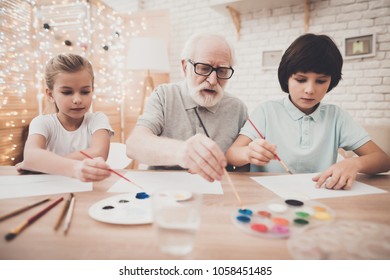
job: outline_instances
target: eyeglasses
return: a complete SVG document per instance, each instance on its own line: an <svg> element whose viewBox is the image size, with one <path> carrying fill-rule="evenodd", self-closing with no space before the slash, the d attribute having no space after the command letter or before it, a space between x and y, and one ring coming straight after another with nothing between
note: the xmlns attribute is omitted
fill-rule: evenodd
<svg viewBox="0 0 390 280"><path fill-rule="evenodd" d="M231 67L219 67L215 68L212 66L208 64L202 63L196 63L194 62L190 59L186 60L194 66L194 72L199 75L204 76L208 76L214 71L216 72L217 76L217 78L222 79L230 79L234 73L234 69Z"/></svg>

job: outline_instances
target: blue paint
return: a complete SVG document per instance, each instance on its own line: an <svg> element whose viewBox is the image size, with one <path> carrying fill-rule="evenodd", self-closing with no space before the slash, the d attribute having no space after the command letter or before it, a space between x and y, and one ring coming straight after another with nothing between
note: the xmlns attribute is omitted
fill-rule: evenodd
<svg viewBox="0 0 390 280"><path fill-rule="evenodd" d="M246 223L250 222L251 219L247 216L237 216L236 219L241 222Z"/></svg>
<svg viewBox="0 0 390 280"><path fill-rule="evenodd" d="M247 215L251 216L253 213L250 209L239 209L238 211L240 214Z"/></svg>
<svg viewBox="0 0 390 280"><path fill-rule="evenodd" d="M137 199L146 199L150 197L147 193L143 192L139 192L141 193L137 193L136 196Z"/></svg>

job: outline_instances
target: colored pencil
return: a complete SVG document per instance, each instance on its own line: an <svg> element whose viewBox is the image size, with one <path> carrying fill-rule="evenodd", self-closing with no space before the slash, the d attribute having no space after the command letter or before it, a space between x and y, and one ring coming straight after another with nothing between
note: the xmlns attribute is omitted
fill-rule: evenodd
<svg viewBox="0 0 390 280"><path fill-rule="evenodd" d="M50 200L50 198L47 198L35 203L21 208L9 213L4 215L0 217L0 222L7 219L17 215L24 212L28 210L44 203Z"/></svg>
<svg viewBox="0 0 390 280"><path fill-rule="evenodd" d="M277 154L274 154L276 158L280 163L285 170L290 174L293 174L289 169L287 166L280 158ZM260 132L251 120L248 117L248 120L253 127L261 138L264 139L266 138L260 133Z"/></svg>
<svg viewBox="0 0 390 280"><path fill-rule="evenodd" d="M54 227L54 230L58 230L65 216L66 212L67 212L72 199L74 195L71 193L64 206L56 223Z"/></svg>
<svg viewBox="0 0 390 280"><path fill-rule="evenodd" d="M75 196L72 196L71 200L67 213L65 220L64 229L64 234L66 235L70 227L70 225L73 213L75 202Z"/></svg>
<svg viewBox="0 0 390 280"><path fill-rule="evenodd" d="M226 177L228 181L228 182L232 189L240 205L241 210L242 209L244 208L243 205L242 201L234 184L231 179L229 174L228 173L226 169L224 169L224 174ZM195 112L198 119L206 135L206 136L210 138L210 137L205 126L204 126L203 122L198 113L196 107L195 108Z"/></svg>
<svg viewBox="0 0 390 280"><path fill-rule="evenodd" d="M133 184L141 189L143 189L143 188L134 182L122 175L114 170L110 168L109 171L112 172L118 176ZM90 159L94 159L93 158L84 152L82 151L80 151L80 153Z"/></svg>
<svg viewBox="0 0 390 280"><path fill-rule="evenodd" d="M15 228L5 236L5 238L7 241L11 241L12 240L18 235L27 227L32 224L41 217L63 200L63 197L58 198L58 199L36 214L20 224L20 225Z"/></svg>

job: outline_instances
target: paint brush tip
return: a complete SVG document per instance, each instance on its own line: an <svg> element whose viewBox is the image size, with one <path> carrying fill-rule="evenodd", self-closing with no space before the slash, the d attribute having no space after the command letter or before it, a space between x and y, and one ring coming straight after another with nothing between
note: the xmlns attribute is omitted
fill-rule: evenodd
<svg viewBox="0 0 390 280"><path fill-rule="evenodd" d="M10 232L12 233L8 233L5 237L6 241L10 241L14 239L17 235L17 234Z"/></svg>

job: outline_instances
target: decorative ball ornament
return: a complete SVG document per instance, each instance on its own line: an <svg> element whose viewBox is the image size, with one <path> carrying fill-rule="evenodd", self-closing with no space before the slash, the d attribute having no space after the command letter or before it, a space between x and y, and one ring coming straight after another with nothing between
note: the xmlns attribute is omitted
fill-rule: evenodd
<svg viewBox="0 0 390 280"><path fill-rule="evenodd" d="M88 44L86 43L80 43L80 46L85 52L88 48Z"/></svg>

